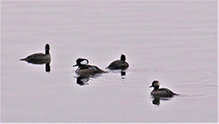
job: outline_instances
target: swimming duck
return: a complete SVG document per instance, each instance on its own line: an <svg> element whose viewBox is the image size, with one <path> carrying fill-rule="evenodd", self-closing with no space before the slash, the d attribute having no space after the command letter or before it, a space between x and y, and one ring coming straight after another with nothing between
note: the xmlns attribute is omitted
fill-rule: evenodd
<svg viewBox="0 0 219 124"><path fill-rule="evenodd" d="M159 86L159 81L155 81L157 80L153 81L151 87L150 85L150 89L152 87L154 87L153 91L151 93L152 96L169 97L172 97L174 95L179 95L166 88L159 88L160 84Z"/></svg>
<svg viewBox="0 0 219 124"><path fill-rule="evenodd" d="M84 76L88 75L86 76L93 75L100 73L108 73L100 69L96 66L92 65L88 65L89 61L86 59L82 58L78 58L76 61L76 65L73 65L73 67L78 66L77 70L75 71L78 75L82 75Z"/></svg>
<svg viewBox="0 0 219 124"><path fill-rule="evenodd" d="M130 65L126 62L126 58L124 54L122 54L120 58L120 60L116 60L111 63L110 64L107 68L107 69L114 70L124 70L128 68L129 66Z"/></svg>
<svg viewBox="0 0 219 124"><path fill-rule="evenodd" d="M41 53L36 53L28 56L25 58L19 60L23 61L27 61L28 63L39 64L50 63L51 57L49 52L50 48L49 44L46 44L45 47L45 54Z"/></svg>

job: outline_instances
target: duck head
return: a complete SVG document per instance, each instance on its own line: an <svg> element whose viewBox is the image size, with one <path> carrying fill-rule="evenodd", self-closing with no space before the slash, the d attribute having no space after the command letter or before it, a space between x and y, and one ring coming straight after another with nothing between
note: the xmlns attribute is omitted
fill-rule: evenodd
<svg viewBox="0 0 219 124"><path fill-rule="evenodd" d="M159 81L155 80L156 81L153 81L151 86L150 87L150 88L153 87L156 89L158 89L160 85L159 86Z"/></svg>
<svg viewBox="0 0 219 124"><path fill-rule="evenodd" d="M73 67L77 66L81 66L86 65L90 62L86 59L82 58L78 58L76 61L76 65L73 65Z"/></svg>
<svg viewBox="0 0 219 124"><path fill-rule="evenodd" d="M126 58L124 54L122 54L120 60L125 61L126 61Z"/></svg>

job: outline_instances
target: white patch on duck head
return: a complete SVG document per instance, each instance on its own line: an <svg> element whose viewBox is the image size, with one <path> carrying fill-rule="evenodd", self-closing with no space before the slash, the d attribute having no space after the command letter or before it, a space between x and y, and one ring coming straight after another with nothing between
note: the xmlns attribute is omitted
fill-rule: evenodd
<svg viewBox="0 0 219 124"><path fill-rule="evenodd" d="M84 59L86 60L81 61L80 64L83 65L87 65L88 64L88 60Z"/></svg>

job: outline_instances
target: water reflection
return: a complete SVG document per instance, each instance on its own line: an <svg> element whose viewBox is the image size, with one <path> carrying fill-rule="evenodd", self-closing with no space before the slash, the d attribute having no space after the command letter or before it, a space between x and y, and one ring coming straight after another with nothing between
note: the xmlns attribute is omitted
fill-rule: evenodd
<svg viewBox="0 0 219 124"><path fill-rule="evenodd" d="M156 96L152 96L152 104L159 106L160 104L160 100L167 101L171 99L173 97L166 97Z"/></svg>
<svg viewBox="0 0 219 124"><path fill-rule="evenodd" d="M51 70L50 63L46 63L45 66L45 70L46 72L50 72Z"/></svg>
<svg viewBox="0 0 219 124"><path fill-rule="evenodd" d="M42 63L38 64L29 62L28 63L39 65L41 65L45 64L45 70L46 72L50 72L51 70L51 68L50 63Z"/></svg>
<svg viewBox="0 0 219 124"><path fill-rule="evenodd" d="M126 70L116 70L119 71L120 75L121 75L122 79L125 79L126 75Z"/></svg>
<svg viewBox="0 0 219 124"><path fill-rule="evenodd" d="M153 97L152 103L155 105L160 105L160 97L155 97L157 96Z"/></svg>
<svg viewBox="0 0 219 124"><path fill-rule="evenodd" d="M43 53L38 53L32 54L26 57L27 58L20 59L21 61L25 61L32 64L39 64L37 65L41 64L45 64L45 70L46 72L50 72L51 70L50 64L51 60L51 57L49 52L50 48L49 44L46 44L45 47L45 54Z"/></svg>
<svg viewBox="0 0 219 124"><path fill-rule="evenodd" d="M108 72L116 73L120 74L123 80L124 78L125 80L126 74L126 70L111 70Z"/></svg>
<svg viewBox="0 0 219 124"><path fill-rule="evenodd" d="M88 85L89 77L85 76L81 76L77 77L76 83L81 86L86 85Z"/></svg>
<svg viewBox="0 0 219 124"><path fill-rule="evenodd" d="M79 76L74 78L77 78L76 83L77 84L81 86L87 85L90 83L88 83L90 79L91 78L95 78L101 75L102 74L93 74L95 75L91 74L93 75L89 75L85 74L87 75L77 75Z"/></svg>
<svg viewBox="0 0 219 124"><path fill-rule="evenodd" d="M121 70L121 72L120 72L123 80L124 78L125 80L126 72L125 70Z"/></svg>

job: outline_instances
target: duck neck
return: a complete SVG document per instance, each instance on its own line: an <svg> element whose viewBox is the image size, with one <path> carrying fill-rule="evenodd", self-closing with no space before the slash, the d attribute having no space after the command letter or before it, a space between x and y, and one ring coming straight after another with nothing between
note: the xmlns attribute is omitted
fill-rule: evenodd
<svg viewBox="0 0 219 124"><path fill-rule="evenodd" d="M49 52L49 50L45 50L45 54L47 55L51 54Z"/></svg>
<svg viewBox="0 0 219 124"><path fill-rule="evenodd" d="M90 67L87 65L80 65L80 67L79 65L80 69L88 69Z"/></svg>
<svg viewBox="0 0 219 124"><path fill-rule="evenodd" d="M154 90L160 89L159 88L159 86L154 86Z"/></svg>
<svg viewBox="0 0 219 124"><path fill-rule="evenodd" d="M126 61L126 58L123 54L120 59L122 61Z"/></svg>

